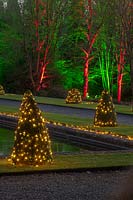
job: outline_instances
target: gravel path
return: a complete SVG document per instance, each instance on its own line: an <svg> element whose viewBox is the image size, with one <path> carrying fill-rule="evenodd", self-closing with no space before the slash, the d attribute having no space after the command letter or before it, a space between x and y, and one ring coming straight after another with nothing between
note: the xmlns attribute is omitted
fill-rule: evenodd
<svg viewBox="0 0 133 200"><path fill-rule="evenodd" d="M54 113L69 115L71 115L83 118L94 118L95 111L91 109L83 109L67 107L51 105L38 104L40 109L45 112ZM133 125L133 115L117 114L117 119L119 124L124 124ZM9 100L0 99L0 105L5 105L14 106L19 108L21 103L22 102L17 101L13 101Z"/></svg>
<svg viewBox="0 0 133 200"><path fill-rule="evenodd" d="M121 170L121 171L90 172L90 171L86 172L74 173L58 173L40 174L28 175L8 176L4 176L0 177L0 199L3 200L132 200L132 198L125 197L124 199L120 197L120 193L123 192L123 197L124 197L125 191L126 190L125 185L128 185L128 195L131 196L130 185L133 184L133 177L129 181L129 175L131 178L131 171Z"/></svg>

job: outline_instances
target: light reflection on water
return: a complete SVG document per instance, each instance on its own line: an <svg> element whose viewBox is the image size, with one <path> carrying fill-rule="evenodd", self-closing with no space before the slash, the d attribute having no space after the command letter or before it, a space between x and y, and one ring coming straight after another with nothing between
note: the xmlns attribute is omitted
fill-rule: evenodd
<svg viewBox="0 0 133 200"><path fill-rule="evenodd" d="M55 141L52 141L52 149L54 153L65 153L76 152L80 152L80 148L79 147L67 144L57 141L53 140ZM12 148L14 144L13 138L12 141L5 140L1 140L0 143L0 156L6 156L11 154Z"/></svg>

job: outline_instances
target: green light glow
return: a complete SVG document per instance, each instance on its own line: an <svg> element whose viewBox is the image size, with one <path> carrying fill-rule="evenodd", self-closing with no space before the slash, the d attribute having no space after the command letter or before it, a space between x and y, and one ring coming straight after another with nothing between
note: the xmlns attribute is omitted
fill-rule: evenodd
<svg viewBox="0 0 133 200"><path fill-rule="evenodd" d="M83 74L82 67L83 69L82 65L73 66L73 64L71 60L58 60L56 63L56 68L59 74L62 78L62 84L65 89L69 90L73 88L78 88L78 89L82 88L83 82Z"/></svg>
<svg viewBox="0 0 133 200"><path fill-rule="evenodd" d="M110 92L111 88L112 78L113 69L112 71L113 66L113 62L111 60L111 55L110 50L107 49L107 47L106 43L103 43L102 45L102 49L101 53L99 57L99 62L100 68L102 79L103 88Z"/></svg>

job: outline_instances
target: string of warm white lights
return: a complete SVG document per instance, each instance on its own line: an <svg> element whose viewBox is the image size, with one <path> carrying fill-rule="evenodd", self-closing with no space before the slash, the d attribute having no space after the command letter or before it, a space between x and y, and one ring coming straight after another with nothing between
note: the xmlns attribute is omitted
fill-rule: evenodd
<svg viewBox="0 0 133 200"><path fill-rule="evenodd" d="M58 122L45 120L45 123L48 124L53 124L53 125L62 127L65 126L63 127L68 127L76 130L80 130L91 133L92 134L94 133L100 135L110 135L110 136L119 138L129 140L131 140L129 141L133 140L133 137L132 136L122 135L111 131L97 130L97 128L96 127L88 126L78 126L70 124L69 124ZM13 117L18 118L16 114L17 114L17 113L14 115L11 113L0 112L0 115Z"/></svg>
<svg viewBox="0 0 133 200"><path fill-rule="evenodd" d="M74 89L69 90L68 93L66 100L66 103L70 103L68 104L73 103L81 103L82 102L82 98L80 93L78 89L72 88Z"/></svg>
<svg viewBox="0 0 133 200"><path fill-rule="evenodd" d="M52 157L51 142L49 137L48 130L45 125L45 121L43 117L41 116L41 112L38 107L32 94L29 90L24 95L20 109L20 114L18 122L17 128L15 131L15 140L13 150L11 156L12 163L16 165L32 165L37 166L45 164L47 162L52 162Z"/></svg>
<svg viewBox="0 0 133 200"><path fill-rule="evenodd" d="M94 121L94 125L100 127L104 127L108 126L112 127L117 126L116 118L116 114L114 106L112 101L112 97L110 96L108 91L104 90L102 93L101 98L99 101L98 106L97 104L96 111Z"/></svg>
<svg viewBox="0 0 133 200"><path fill-rule="evenodd" d="M4 95L5 93L5 91L2 85L0 85L0 95Z"/></svg>

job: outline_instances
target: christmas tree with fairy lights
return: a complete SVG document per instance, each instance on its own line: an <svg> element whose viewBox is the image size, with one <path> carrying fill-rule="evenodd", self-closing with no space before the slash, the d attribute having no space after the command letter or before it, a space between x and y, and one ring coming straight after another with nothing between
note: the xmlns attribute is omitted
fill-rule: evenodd
<svg viewBox="0 0 133 200"><path fill-rule="evenodd" d="M45 125L45 121L43 117L42 116L41 112L37 106L37 104L31 92L27 91L24 95L20 109L20 115L15 133L15 140L13 150L11 156L12 163L16 165L32 165L37 166L45 164L47 162L52 162L52 157L51 142L49 136L48 131Z"/></svg>
<svg viewBox="0 0 133 200"><path fill-rule="evenodd" d="M94 119L94 124L95 126L104 127L108 126L111 127L117 126L116 115L115 109L113 103L112 98L109 93L108 91L104 90L102 93L101 97L98 104L96 108L96 111Z"/></svg>
<svg viewBox="0 0 133 200"><path fill-rule="evenodd" d="M82 101L81 95L79 90L74 88L70 90L69 89L68 94L66 99L66 103L70 103L68 104L75 103L81 103Z"/></svg>

